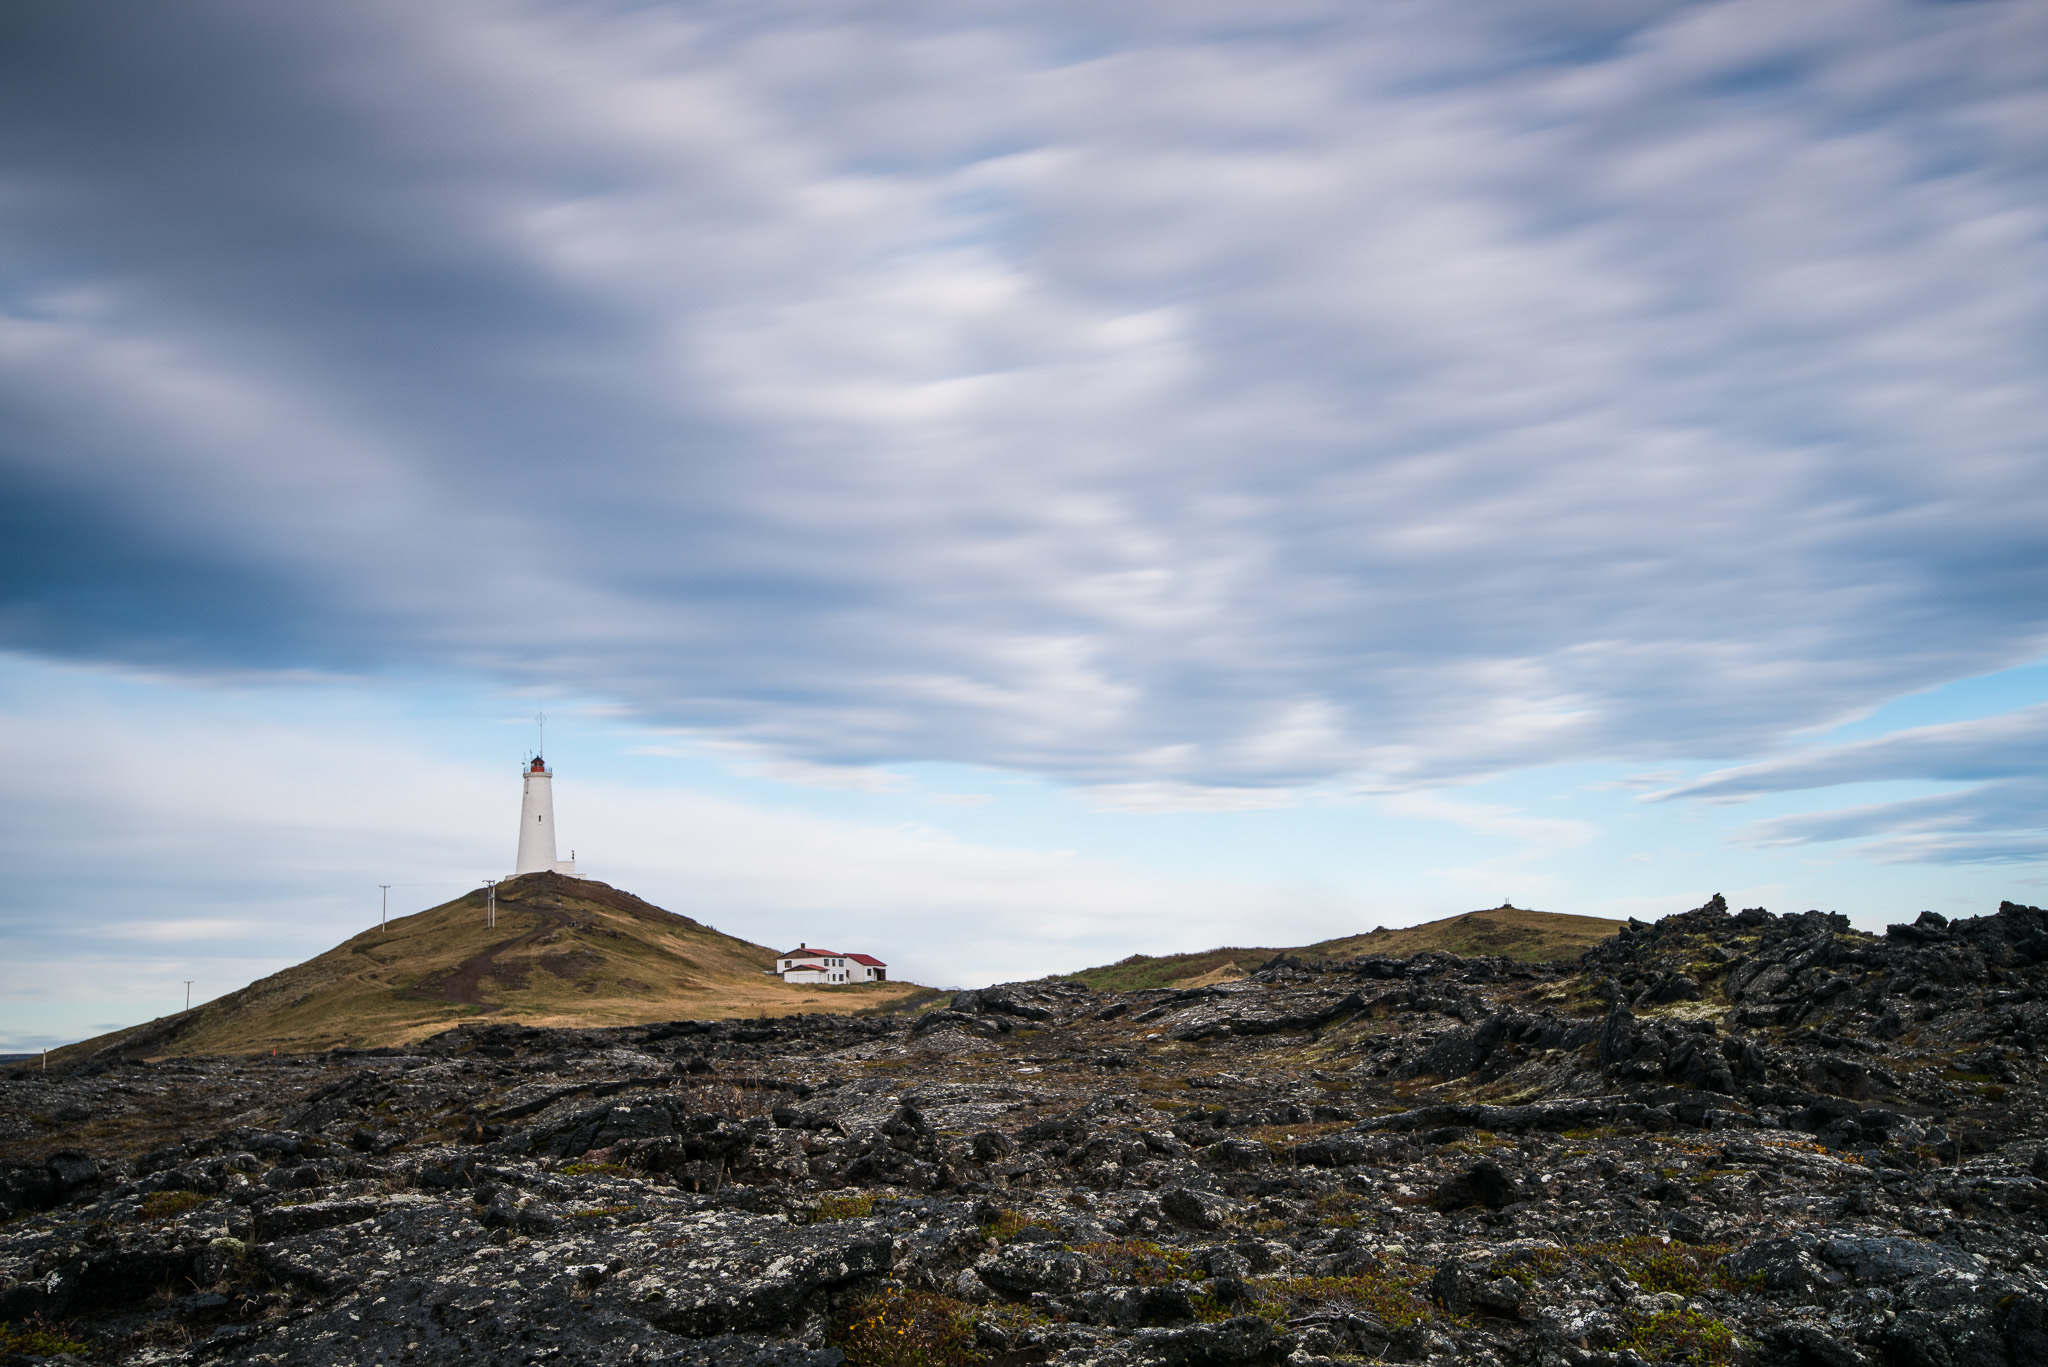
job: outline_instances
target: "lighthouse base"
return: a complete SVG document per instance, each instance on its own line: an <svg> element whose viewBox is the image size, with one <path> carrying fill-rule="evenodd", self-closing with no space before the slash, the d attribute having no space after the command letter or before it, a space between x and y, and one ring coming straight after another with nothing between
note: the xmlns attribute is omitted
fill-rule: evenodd
<svg viewBox="0 0 2048 1367"><path fill-rule="evenodd" d="M576 876L576 861L571 860L567 861L558 861L552 864L551 871L555 873L570 876ZM511 875L505 875L507 879L523 876L522 874L516 873Z"/></svg>

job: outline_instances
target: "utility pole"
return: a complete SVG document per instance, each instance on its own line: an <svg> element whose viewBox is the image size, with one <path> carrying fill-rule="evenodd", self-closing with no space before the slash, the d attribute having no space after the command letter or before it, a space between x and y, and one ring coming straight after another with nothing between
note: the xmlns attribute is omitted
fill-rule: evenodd
<svg viewBox="0 0 2048 1367"><path fill-rule="evenodd" d="M186 999L185 1008L188 1012L191 1007L191 988L194 980L182 980L186 988Z"/></svg>
<svg viewBox="0 0 2048 1367"><path fill-rule="evenodd" d="M487 928L495 928L496 920L496 899L495 890L497 879L488 879L483 881L487 891Z"/></svg>
<svg viewBox="0 0 2048 1367"><path fill-rule="evenodd" d="M388 891L392 885L379 885L382 892L382 902L380 908L380 929L385 928L388 922Z"/></svg>

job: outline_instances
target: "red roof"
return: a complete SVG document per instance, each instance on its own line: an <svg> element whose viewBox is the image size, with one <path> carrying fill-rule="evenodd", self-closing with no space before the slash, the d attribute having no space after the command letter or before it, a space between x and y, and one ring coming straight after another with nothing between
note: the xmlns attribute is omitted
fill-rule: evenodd
<svg viewBox="0 0 2048 1367"><path fill-rule="evenodd" d="M841 955L836 951L808 946L801 946L796 950L788 951L776 957L780 958L810 956L835 957L850 957Z"/></svg>
<svg viewBox="0 0 2048 1367"><path fill-rule="evenodd" d="M861 954L851 954L843 956L856 963L868 966L879 967L886 967L886 963L872 956Z"/></svg>
<svg viewBox="0 0 2048 1367"><path fill-rule="evenodd" d="M806 971L814 971L823 972L828 971L824 965L819 963L801 962L790 965L783 971L787 972Z"/></svg>

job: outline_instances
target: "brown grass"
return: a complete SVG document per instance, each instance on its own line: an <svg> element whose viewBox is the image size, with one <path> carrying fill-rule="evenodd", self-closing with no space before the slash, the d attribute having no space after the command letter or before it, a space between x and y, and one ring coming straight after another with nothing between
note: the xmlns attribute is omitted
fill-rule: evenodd
<svg viewBox="0 0 2048 1367"><path fill-rule="evenodd" d="M145 1197L140 1207L140 1218L151 1221L168 1219L205 1203L207 1198L199 1193L190 1191L166 1190L152 1193Z"/></svg>

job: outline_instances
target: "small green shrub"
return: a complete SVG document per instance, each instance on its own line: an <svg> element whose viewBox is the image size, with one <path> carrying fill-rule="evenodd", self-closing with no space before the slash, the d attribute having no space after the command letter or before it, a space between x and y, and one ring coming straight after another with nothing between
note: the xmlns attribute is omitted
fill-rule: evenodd
<svg viewBox="0 0 2048 1367"><path fill-rule="evenodd" d="M205 1203L207 1197L197 1192L182 1190L165 1190L151 1193L143 1199L139 1213L141 1218L148 1220L161 1220L170 1218Z"/></svg>
<svg viewBox="0 0 2048 1367"><path fill-rule="evenodd" d="M995 1218L979 1227L982 1238L992 1239L999 1243L1006 1243L1014 1239L1026 1229L1031 1227L1050 1228L1045 1222L1008 1209L1001 1209Z"/></svg>
<svg viewBox="0 0 2048 1367"><path fill-rule="evenodd" d="M1525 1288L1532 1288L1538 1279L1553 1276L1562 1271L1571 1258L1565 1250L1545 1248L1531 1250L1495 1262L1486 1270L1489 1277L1507 1276L1516 1281Z"/></svg>
<svg viewBox="0 0 2048 1367"><path fill-rule="evenodd" d="M575 1176L593 1174L626 1175L629 1170L622 1164L606 1162L578 1162L567 1165L560 1170L562 1174Z"/></svg>
<svg viewBox="0 0 2048 1367"><path fill-rule="evenodd" d="M1287 1317L1286 1306L1279 1301L1262 1296L1227 1303L1206 1292L1197 1292L1190 1297L1197 1322L1215 1324L1243 1315L1255 1315L1283 1325Z"/></svg>
<svg viewBox="0 0 2048 1367"><path fill-rule="evenodd" d="M1471 1139L1454 1141L1444 1147L1449 1150L1480 1154L1495 1148L1512 1146L1513 1141L1501 1138L1493 1132L1478 1130Z"/></svg>
<svg viewBox="0 0 2048 1367"><path fill-rule="evenodd" d="M876 1198L866 1193L851 1193L842 1195L827 1195L822 1197L810 1217L810 1223L818 1223L865 1217L872 1213Z"/></svg>
<svg viewBox="0 0 2048 1367"><path fill-rule="evenodd" d="M1695 1367L1720 1367L1733 1361L1736 1347L1735 1335L1724 1323L1691 1308L1661 1312L1638 1324L1620 1346L1652 1361L1680 1362Z"/></svg>
<svg viewBox="0 0 2048 1367"><path fill-rule="evenodd" d="M982 1360L975 1347L975 1307L955 1298L911 1289L897 1289L858 1300L846 1308L830 1336L830 1343L842 1350L853 1367L970 1367Z"/></svg>
<svg viewBox="0 0 2048 1367"><path fill-rule="evenodd" d="M0 1357L18 1354L34 1357L46 1357L61 1354L87 1354L90 1350L90 1344L67 1338L38 1316L32 1316L18 1328L10 1322L0 1322Z"/></svg>

